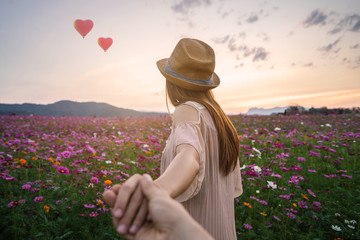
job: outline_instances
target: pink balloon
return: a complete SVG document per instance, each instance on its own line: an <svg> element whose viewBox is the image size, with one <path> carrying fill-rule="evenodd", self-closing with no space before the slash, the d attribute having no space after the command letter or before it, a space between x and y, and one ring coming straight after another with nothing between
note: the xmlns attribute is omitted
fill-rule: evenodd
<svg viewBox="0 0 360 240"><path fill-rule="evenodd" d="M106 52L107 49L111 46L113 42L112 38L104 38L100 37L99 39L98 37L98 43L101 48Z"/></svg>
<svg viewBox="0 0 360 240"><path fill-rule="evenodd" d="M80 34L83 38L90 32L94 25L92 20L84 20L78 19L74 21L74 26L75 28Z"/></svg>

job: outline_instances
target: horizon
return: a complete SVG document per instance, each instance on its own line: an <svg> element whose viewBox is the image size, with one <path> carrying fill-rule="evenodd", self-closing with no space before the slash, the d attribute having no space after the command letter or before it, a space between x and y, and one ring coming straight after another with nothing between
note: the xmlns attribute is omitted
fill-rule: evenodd
<svg viewBox="0 0 360 240"><path fill-rule="evenodd" d="M109 103L104 102L92 101L77 101L65 99L51 103L33 103L29 102L17 103L4 103L0 102L0 104L10 104L8 105L16 104L20 105L25 104L43 105L47 105L54 104L60 102L65 102L86 103L107 104L109 104L108 105L119 108L137 111L140 112L150 112L165 113L169 113L166 111L155 111L132 109L127 107L121 106L116 106ZM248 114L250 110L255 109L262 110L267 111L265 110L270 110L278 108L286 108L294 106L301 107L302 107L306 110L308 110L315 107L312 107L297 105L289 105L287 106L277 106L266 108L260 107L256 107L248 108L246 112L230 113L226 113L229 115ZM360 106L346 107L340 107L330 108L326 106L321 106L323 107L316 107L317 108L322 108L324 107L328 109L346 109L359 108ZM173 106L169 108L173 110Z"/></svg>
<svg viewBox="0 0 360 240"><path fill-rule="evenodd" d="M145 0L121 2L110 0L105 3L97 1L54 1L36 0L29 2L9 0L0 2L0 33L3 39L0 48L0 102L7 104L50 104L66 99L78 102L102 102L121 108L152 112L167 112L165 101L165 81L155 65L157 60L169 57L178 41L184 37L202 39L215 50L216 62L215 70L221 81L220 86L213 90L216 99L227 114L245 113L254 107L267 109L297 105L309 108L351 108L360 106L360 1L329 0L292 2L258 0L254 1L226 0L155 0L150 2ZM92 30L83 38L75 29L73 24L76 19L91 19L94 23ZM113 43L105 53L96 42L99 37L112 37Z"/></svg>

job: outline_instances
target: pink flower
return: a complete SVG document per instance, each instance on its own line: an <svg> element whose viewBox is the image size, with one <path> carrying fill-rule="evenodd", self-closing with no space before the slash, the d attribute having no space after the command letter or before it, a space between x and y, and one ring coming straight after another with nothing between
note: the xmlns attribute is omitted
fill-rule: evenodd
<svg viewBox="0 0 360 240"><path fill-rule="evenodd" d="M87 208L94 208L96 206L94 205L88 204L84 204L84 207Z"/></svg>
<svg viewBox="0 0 360 240"><path fill-rule="evenodd" d="M288 211L286 215L291 219L294 219L296 217L293 213L289 212Z"/></svg>
<svg viewBox="0 0 360 240"><path fill-rule="evenodd" d="M280 218L276 217L278 216L273 215L273 216L277 221L281 221Z"/></svg>
<svg viewBox="0 0 360 240"><path fill-rule="evenodd" d="M246 229L252 229L253 227L251 225L247 224L243 224L243 225L245 228Z"/></svg>
<svg viewBox="0 0 360 240"><path fill-rule="evenodd" d="M40 202L44 199L43 198L42 196L39 196L34 198L34 202Z"/></svg>
<svg viewBox="0 0 360 240"><path fill-rule="evenodd" d="M306 202L302 201L299 202L299 207L302 208L308 208L308 205L307 207Z"/></svg>
<svg viewBox="0 0 360 240"><path fill-rule="evenodd" d="M92 177L90 181L92 183L96 184L100 182L97 177Z"/></svg>
<svg viewBox="0 0 360 240"><path fill-rule="evenodd" d="M12 201L8 204L8 208L12 208L14 206L14 202Z"/></svg>
<svg viewBox="0 0 360 240"><path fill-rule="evenodd" d="M94 217L98 216L98 213L97 212L93 212L89 214L90 217Z"/></svg>
<svg viewBox="0 0 360 240"><path fill-rule="evenodd" d="M308 192L311 196L316 197L316 195L310 190L312 189L307 189Z"/></svg>
<svg viewBox="0 0 360 240"><path fill-rule="evenodd" d="M316 201L315 200L312 204L312 208L316 211L320 211L320 209L321 203Z"/></svg>
<svg viewBox="0 0 360 240"><path fill-rule="evenodd" d="M27 184L26 184L22 186L22 189L30 189L31 187L31 185Z"/></svg>
<svg viewBox="0 0 360 240"><path fill-rule="evenodd" d="M57 172L60 174L67 175L69 174L69 171L67 167L61 166L57 168Z"/></svg>

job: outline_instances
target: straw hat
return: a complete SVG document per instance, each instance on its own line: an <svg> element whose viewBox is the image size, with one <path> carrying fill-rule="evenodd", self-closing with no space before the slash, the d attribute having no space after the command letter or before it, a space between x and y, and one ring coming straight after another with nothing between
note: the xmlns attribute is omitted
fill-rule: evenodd
<svg viewBox="0 0 360 240"><path fill-rule="evenodd" d="M213 49L207 44L197 39L183 38L177 44L170 57L157 61L157 66L166 79L176 85L185 89L196 91L204 91L212 89L216 87L220 84L220 80L214 71L215 65L215 55Z"/></svg>

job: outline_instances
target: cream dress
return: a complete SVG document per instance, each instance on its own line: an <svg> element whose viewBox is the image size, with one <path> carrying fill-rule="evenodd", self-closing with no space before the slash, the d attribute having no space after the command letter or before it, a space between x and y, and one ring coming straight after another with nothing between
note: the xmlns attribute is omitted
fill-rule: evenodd
<svg viewBox="0 0 360 240"><path fill-rule="evenodd" d="M173 126L162 155L160 173L163 174L175 156L176 147L181 144L188 144L194 147L200 155L200 169L197 175L189 187L180 195L175 200L180 201L194 219L198 222L217 240L236 239L234 207L234 197L240 196L242 192L242 186L239 161L234 171L224 177L219 170L219 152L217 131L211 116L205 107L196 102L190 101L183 103L194 108L198 114L197 121L182 121Z"/></svg>

